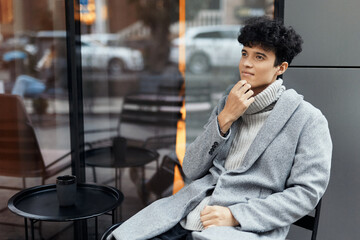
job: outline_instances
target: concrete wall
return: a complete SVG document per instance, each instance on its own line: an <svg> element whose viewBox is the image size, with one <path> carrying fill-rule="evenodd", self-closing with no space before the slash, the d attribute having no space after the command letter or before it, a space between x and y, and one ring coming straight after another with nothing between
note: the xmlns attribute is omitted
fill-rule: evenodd
<svg viewBox="0 0 360 240"><path fill-rule="evenodd" d="M321 213L318 236L319 240L359 239L360 233L360 180L359 176L360 162L359 146L360 142L360 59L360 30L358 9L360 9L360 0L311 0L293 1L289 0L285 2L284 16L285 24L293 26L304 38L304 50L284 76L285 83L288 88L294 88L316 107L320 108L328 119L334 146L332 164L332 172L330 184L324 198ZM289 239L307 239L302 231L294 227L289 235Z"/></svg>

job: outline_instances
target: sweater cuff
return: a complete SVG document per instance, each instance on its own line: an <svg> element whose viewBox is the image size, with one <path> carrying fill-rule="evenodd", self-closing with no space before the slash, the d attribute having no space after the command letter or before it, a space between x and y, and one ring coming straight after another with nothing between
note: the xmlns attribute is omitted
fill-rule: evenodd
<svg viewBox="0 0 360 240"><path fill-rule="evenodd" d="M220 128L219 123L217 117L216 118L216 122L218 135L223 139L225 140L228 139L231 133L231 127L224 135L222 132Z"/></svg>

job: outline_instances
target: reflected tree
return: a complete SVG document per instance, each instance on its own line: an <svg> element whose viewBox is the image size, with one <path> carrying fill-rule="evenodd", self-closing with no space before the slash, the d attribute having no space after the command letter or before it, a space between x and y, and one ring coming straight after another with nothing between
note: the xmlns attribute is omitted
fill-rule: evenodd
<svg viewBox="0 0 360 240"><path fill-rule="evenodd" d="M160 72L164 69L167 64L170 46L169 35L169 30L170 24L178 19L179 0L130 0L128 1L136 6L139 19L143 21L144 24L150 28L151 34L150 38L145 42L144 56L145 60L146 67L152 72Z"/></svg>
<svg viewBox="0 0 360 240"><path fill-rule="evenodd" d="M146 68L152 72L157 73L161 72L167 66L170 47L170 41L169 36L171 23L177 22L179 19L179 0L128 0L130 3L135 5L138 13L139 20L142 20L144 24L150 28L151 32L150 38L146 41L144 53ZM187 19L192 19L200 9L208 7L211 1L212 0L202 0L200 1L186 1L186 13Z"/></svg>

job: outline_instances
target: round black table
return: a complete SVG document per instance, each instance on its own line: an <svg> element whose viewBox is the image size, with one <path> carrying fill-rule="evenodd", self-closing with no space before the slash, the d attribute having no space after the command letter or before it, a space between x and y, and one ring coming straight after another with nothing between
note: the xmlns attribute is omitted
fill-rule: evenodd
<svg viewBox="0 0 360 240"><path fill-rule="evenodd" d="M105 147L90 149L85 151L85 160L86 164L90 166L101 167L119 168L134 167L140 167L145 165L157 159L159 155L156 151L140 147L130 146L126 147L125 159L121 160L115 159L112 146L107 146Z"/></svg>
<svg viewBox="0 0 360 240"><path fill-rule="evenodd" d="M90 149L85 151L85 161L87 165L93 167L94 175L94 179L96 183L96 174L94 168L96 167L115 168L115 187L121 190L121 168L136 167L142 167L142 189L144 197L145 195L145 171L144 166L149 163L159 158L159 154L155 151L140 147L130 146L126 146L125 153L121 160L115 157L114 148L111 146L107 146L105 147Z"/></svg>
<svg viewBox="0 0 360 240"><path fill-rule="evenodd" d="M23 217L25 221L25 235L27 240L28 238L27 218L29 219L31 224L31 229L32 239L34 239L34 223L38 221L50 221L59 222L83 220L90 218L95 218L95 223L96 239L98 236L98 223L97 216L111 212L112 218L112 222L114 225L114 213L116 209L122 202L124 197L120 191L113 187L91 184L82 184L78 183L77 188L76 201L74 205L69 207L60 207L58 202L55 184L38 186L22 190L10 198L8 202L8 208L14 213Z"/></svg>

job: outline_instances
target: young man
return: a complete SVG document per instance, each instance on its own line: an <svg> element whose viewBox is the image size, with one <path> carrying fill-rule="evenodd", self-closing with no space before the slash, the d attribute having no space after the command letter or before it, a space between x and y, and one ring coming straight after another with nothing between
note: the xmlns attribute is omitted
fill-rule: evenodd
<svg viewBox="0 0 360 240"><path fill-rule="evenodd" d="M238 41L244 45L239 66L241 80L232 87L231 91L222 98L210 117L204 131L187 149L183 165L184 172L193 182L171 197L158 200L144 209L124 223L112 233L116 239L183 239L230 240L285 239L291 224L312 210L323 195L329 181L332 147L327 121L321 112L306 101L293 90L286 90L278 77L286 71L293 58L301 51L302 38L291 28L287 28L279 21L262 17L249 20L241 30Z"/></svg>

